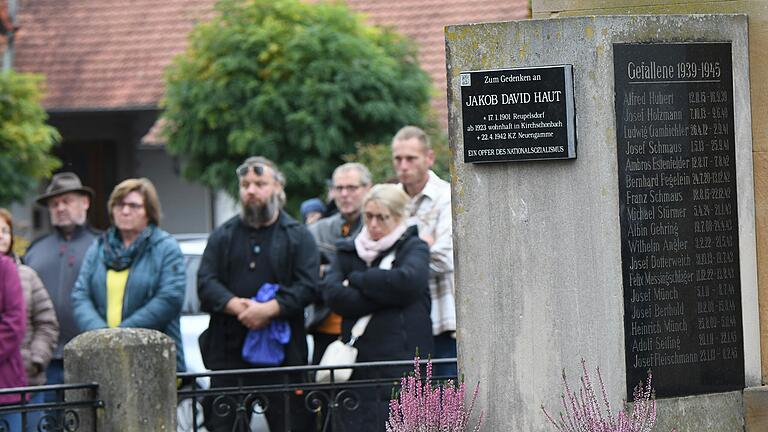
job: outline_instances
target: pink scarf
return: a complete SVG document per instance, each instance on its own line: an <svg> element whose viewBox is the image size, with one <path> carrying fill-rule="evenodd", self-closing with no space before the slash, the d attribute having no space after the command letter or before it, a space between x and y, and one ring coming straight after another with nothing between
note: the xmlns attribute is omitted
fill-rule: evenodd
<svg viewBox="0 0 768 432"><path fill-rule="evenodd" d="M406 225L403 223L393 229L390 233L378 240L372 240L366 226L363 227L359 235L355 238L354 242L357 254L361 259L365 261L369 267L380 253L392 247L407 229Z"/></svg>

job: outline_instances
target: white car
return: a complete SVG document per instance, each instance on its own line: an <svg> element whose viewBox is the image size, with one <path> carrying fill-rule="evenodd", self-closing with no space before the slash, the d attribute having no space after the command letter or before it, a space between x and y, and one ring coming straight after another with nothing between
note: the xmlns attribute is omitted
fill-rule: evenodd
<svg viewBox="0 0 768 432"><path fill-rule="evenodd" d="M193 234L191 235L176 236L185 259L186 275L186 293L181 318L181 329L182 343L187 371L193 373L201 373L207 371L203 363L198 341L200 334L209 327L209 315L200 311L200 304L197 293L197 274L204 249L207 243L207 234ZM200 378L197 383L205 388L209 387L209 378Z"/></svg>

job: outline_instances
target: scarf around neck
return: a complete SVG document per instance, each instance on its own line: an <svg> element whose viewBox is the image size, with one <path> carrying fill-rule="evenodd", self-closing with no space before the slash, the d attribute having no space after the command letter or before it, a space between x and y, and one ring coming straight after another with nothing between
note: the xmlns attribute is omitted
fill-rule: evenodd
<svg viewBox="0 0 768 432"><path fill-rule="evenodd" d="M132 266L133 261L138 257L149 242L149 240L154 231L154 225L149 225L142 231L130 245L126 248L116 227L112 226L104 234L104 262L107 267L112 270L121 271Z"/></svg>
<svg viewBox="0 0 768 432"><path fill-rule="evenodd" d="M358 255L369 267L379 254L393 246L402 235L406 231L407 227L404 222L395 227L390 233L378 240L373 240L368 231L364 225L359 235L354 239L354 244Z"/></svg>

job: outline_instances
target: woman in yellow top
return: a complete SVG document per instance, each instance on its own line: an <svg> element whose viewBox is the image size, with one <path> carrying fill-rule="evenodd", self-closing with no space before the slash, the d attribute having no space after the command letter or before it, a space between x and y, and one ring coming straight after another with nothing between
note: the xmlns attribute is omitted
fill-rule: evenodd
<svg viewBox="0 0 768 432"><path fill-rule="evenodd" d="M72 294L74 316L82 331L111 327L134 327L159 330L171 337L176 343L177 353L177 371L185 371L185 365L180 333L179 318L185 294L185 270L182 253L175 239L159 227L161 208L155 187L147 178L125 180L115 187L108 200L108 210L112 226L88 249Z"/></svg>

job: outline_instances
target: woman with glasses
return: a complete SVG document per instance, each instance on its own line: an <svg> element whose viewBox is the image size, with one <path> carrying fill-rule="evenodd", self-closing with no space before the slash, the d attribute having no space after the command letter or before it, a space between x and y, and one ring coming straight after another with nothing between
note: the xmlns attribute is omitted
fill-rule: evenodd
<svg viewBox="0 0 768 432"><path fill-rule="evenodd" d="M108 199L108 213L112 224L106 232L94 242L86 254L72 294L74 316L82 331L111 327L146 328L161 331L172 338L176 343L177 371L185 371L184 355L181 343L180 326L180 314L185 294L185 270L182 253L177 242L170 234L159 228L161 209L156 190L151 181L145 178L125 180L116 186Z"/></svg>
<svg viewBox="0 0 768 432"><path fill-rule="evenodd" d="M34 386L46 384L46 369L51 359L58 340L59 326L53 304L47 291L37 273L31 268L22 264L20 259L13 251L14 238L13 227L13 219L11 213L4 208L0 208L0 255L8 256L15 262L22 289L24 302L26 306L26 330L21 347L21 353L28 384ZM27 416L28 430L37 430L38 422L42 416L42 412L30 412ZM44 393L31 393L29 403L43 403Z"/></svg>
<svg viewBox="0 0 768 432"><path fill-rule="evenodd" d="M347 343L352 337L352 329L361 318L368 323L354 344L358 351L357 362L413 359L416 354L426 357L432 352L432 327L430 317L430 296L428 284L429 266L429 252L427 244L419 238L416 227L406 227L405 209L409 199L400 186L382 183L373 187L363 200L363 213L364 228L354 239L337 243L337 256L324 280L323 297L332 310L343 317L341 340ZM352 413L343 413L346 430L383 431L387 416L391 385L382 385L375 391L359 391L361 407ZM408 367L358 369L353 372L352 379L398 378L412 368Z"/></svg>

